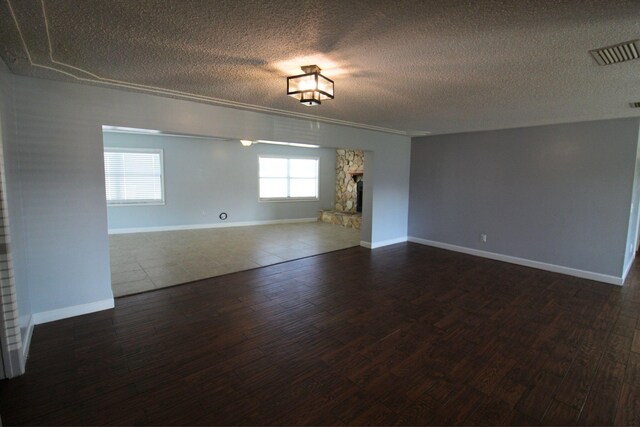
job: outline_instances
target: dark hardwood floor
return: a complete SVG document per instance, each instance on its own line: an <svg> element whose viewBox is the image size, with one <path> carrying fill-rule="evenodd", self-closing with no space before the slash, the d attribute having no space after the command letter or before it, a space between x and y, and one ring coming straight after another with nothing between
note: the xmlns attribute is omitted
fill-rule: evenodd
<svg viewBox="0 0 640 427"><path fill-rule="evenodd" d="M5 424L110 424L221 424L288 425L313 424L390 425L451 424L640 425L640 265L635 266L624 288L412 244L400 244L372 251L355 248L115 300L115 309L35 327L26 376L0 382L0 413Z"/></svg>

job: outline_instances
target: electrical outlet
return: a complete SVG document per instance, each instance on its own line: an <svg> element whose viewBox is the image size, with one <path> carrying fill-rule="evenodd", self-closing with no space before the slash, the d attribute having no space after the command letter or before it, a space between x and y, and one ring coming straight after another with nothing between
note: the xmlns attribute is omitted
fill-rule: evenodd
<svg viewBox="0 0 640 427"><path fill-rule="evenodd" d="M481 234L480 235L480 241L484 243L488 242L487 241L487 234L483 233Z"/></svg>

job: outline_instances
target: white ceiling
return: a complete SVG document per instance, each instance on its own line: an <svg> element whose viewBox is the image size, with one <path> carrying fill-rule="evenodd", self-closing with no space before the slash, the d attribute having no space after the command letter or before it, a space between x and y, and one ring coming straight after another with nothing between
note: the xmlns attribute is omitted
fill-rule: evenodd
<svg viewBox="0 0 640 427"><path fill-rule="evenodd" d="M630 109L629 102L640 101L640 60L599 67L588 50L640 38L640 0L605 1L587 0L504 1L496 0L381 1L233 0L186 1L148 0L0 0L0 55L15 74L115 87L290 115L311 115L326 121L341 122L402 132L428 131L435 134L640 115L640 109ZM286 95L286 76L300 73L300 65L319 64L325 75L335 81L335 99L316 107L306 107Z"/></svg>

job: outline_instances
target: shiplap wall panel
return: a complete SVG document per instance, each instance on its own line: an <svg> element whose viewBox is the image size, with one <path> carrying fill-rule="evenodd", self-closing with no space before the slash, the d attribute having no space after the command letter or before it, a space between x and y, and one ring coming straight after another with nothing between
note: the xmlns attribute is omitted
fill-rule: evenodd
<svg viewBox="0 0 640 427"><path fill-rule="evenodd" d="M6 198L5 171L2 138L0 138L0 318L0 332L3 357L2 361L3 365L2 376L14 376L21 373L25 363L9 364L9 360L21 360L22 341L16 287L13 271L13 262L10 243L9 222Z"/></svg>
<svg viewBox="0 0 640 427"><path fill-rule="evenodd" d="M8 160L5 156L5 147L7 139L15 127L15 119L11 83L9 74L4 64L0 60L0 347L0 378L16 376L24 372L25 364L18 301L18 294L14 274L10 227L8 217L6 175L5 165Z"/></svg>

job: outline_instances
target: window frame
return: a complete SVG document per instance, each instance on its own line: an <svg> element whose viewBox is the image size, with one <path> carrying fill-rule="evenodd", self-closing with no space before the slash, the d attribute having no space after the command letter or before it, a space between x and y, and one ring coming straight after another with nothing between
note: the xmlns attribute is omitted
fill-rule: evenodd
<svg viewBox="0 0 640 427"><path fill-rule="evenodd" d="M296 156L278 155L258 154L258 198L259 202L318 202L320 199L320 156ZM290 194L290 183L291 179L290 172L290 160L316 160L316 197L274 197L266 198L260 197L260 182L261 178L260 171L260 158L264 158L287 159L287 194Z"/></svg>
<svg viewBox="0 0 640 427"><path fill-rule="evenodd" d="M160 185L161 199L157 200L133 200L111 201L106 198L106 187L105 190L105 199L108 207L139 206L161 206L166 204L165 199L165 188L164 179L165 175L164 170L164 150L160 148L139 148L117 147L104 147L103 152L103 163L104 161L104 153L110 152L115 153L142 153L159 154L160 174ZM106 185L107 175L106 162L104 166L105 176L105 187Z"/></svg>

